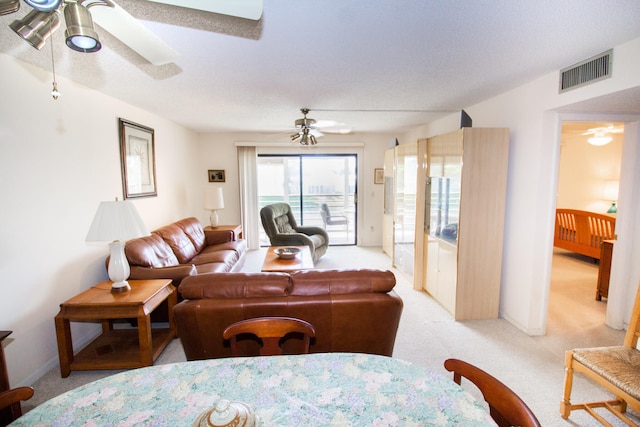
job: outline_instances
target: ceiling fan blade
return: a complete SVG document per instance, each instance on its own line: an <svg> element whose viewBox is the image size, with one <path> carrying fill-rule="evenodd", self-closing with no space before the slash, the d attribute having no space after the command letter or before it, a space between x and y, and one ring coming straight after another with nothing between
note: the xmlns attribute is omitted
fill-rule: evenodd
<svg viewBox="0 0 640 427"><path fill-rule="evenodd" d="M253 20L258 20L261 18L263 9L263 0L147 0L154 2L168 4L176 6L233 16Z"/></svg>
<svg viewBox="0 0 640 427"><path fill-rule="evenodd" d="M114 3L114 7L100 6L91 7L91 13L92 17L97 24L127 45L132 49L143 57L153 65L163 65L175 61L179 56L177 52L165 43L157 36L150 31L136 19L118 5Z"/></svg>

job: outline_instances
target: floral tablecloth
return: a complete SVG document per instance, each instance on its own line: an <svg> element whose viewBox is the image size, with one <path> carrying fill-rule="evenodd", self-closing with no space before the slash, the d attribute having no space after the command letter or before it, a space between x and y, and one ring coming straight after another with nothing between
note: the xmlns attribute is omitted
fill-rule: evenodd
<svg viewBox="0 0 640 427"><path fill-rule="evenodd" d="M14 422L11 426L190 426L199 414L212 406L220 399L245 402L251 406L264 426L495 426L484 407L448 377L399 359L365 354L331 353L290 356L216 359L155 366L123 372L82 386L54 398L33 409Z"/></svg>

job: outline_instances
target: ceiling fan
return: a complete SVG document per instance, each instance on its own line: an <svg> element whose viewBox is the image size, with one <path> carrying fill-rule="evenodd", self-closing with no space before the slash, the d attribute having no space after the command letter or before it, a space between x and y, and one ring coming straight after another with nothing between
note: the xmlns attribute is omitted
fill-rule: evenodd
<svg viewBox="0 0 640 427"><path fill-rule="evenodd" d="M325 133L349 134L353 132L353 129L347 127L343 124L328 120L323 120L317 121L312 118L308 118L307 115L310 111L307 107L300 110L304 117L295 121L295 126L296 132L290 136L292 142L300 139L300 144L304 146L313 145L317 145L317 138L321 137Z"/></svg>
<svg viewBox="0 0 640 427"><path fill-rule="evenodd" d="M153 65L164 65L177 60L178 53L112 0L23 0L34 9L21 19L17 19L10 24L11 29L36 49L42 49L46 40L60 25L59 13L64 14L66 26L65 37L67 46L79 52L97 52L101 47L98 36L93 27L93 21L134 50ZM263 0L146 0L153 2L227 15L258 21L262 16ZM20 0L0 0L0 16L19 11Z"/></svg>
<svg viewBox="0 0 640 427"><path fill-rule="evenodd" d="M624 127L616 127L612 125L604 127L598 127L589 129L581 135L593 135L586 140L591 144L597 146L605 145L612 141L612 137L607 134L612 133L624 133Z"/></svg>

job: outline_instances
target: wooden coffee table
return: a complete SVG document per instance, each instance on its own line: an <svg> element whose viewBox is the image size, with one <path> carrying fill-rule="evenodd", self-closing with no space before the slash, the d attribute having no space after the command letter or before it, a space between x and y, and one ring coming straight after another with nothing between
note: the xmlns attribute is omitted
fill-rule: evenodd
<svg viewBox="0 0 640 427"><path fill-rule="evenodd" d="M177 334L173 313L173 308L177 302L177 293L169 278L156 280L128 280L132 290L116 294L111 292L112 281L102 282L64 302L60 306L60 311L55 318L55 325L62 378L69 376L71 370L123 369L150 366ZM102 334L75 355L71 335L70 321L100 321L102 325ZM151 328L150 315L164 300L168 301L169 328ZM113 319L137 319L137 328L114 328Z"/></svg>
<svg viewBox="0 0 640 427"><path fill-rule="evenodd" d="M289 246L270 246L267 250L261 270L263 272L289 272L308 269L313 269L314 265L310 250L308 246L294 246L300 249L300 253L295 258L286 260L280 258L275 254L274 250L280 248Z"/></svg>

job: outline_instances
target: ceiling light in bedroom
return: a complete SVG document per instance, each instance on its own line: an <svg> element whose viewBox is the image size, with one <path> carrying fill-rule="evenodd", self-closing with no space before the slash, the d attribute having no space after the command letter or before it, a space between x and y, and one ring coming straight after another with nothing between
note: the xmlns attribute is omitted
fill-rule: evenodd
<svg viewBox="0 0 640 427"><path fill-rule="evenodd" d="M604 129L600 129L596 130L592 137L588 138L587 141L591 144L595 146L602 146L607 144L612 141L612 137L607 135L607 131Z"/></svg>

